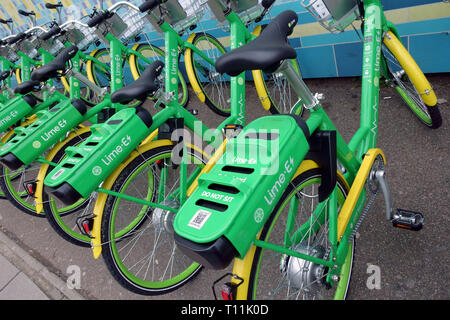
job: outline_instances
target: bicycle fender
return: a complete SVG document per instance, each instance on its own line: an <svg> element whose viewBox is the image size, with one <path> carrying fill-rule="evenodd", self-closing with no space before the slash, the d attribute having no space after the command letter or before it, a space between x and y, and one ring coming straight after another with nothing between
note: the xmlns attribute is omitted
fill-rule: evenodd
<svg viewBox="0 0 450 320"><path fill-rule="evenodd" d="M360 195L366 183L367 178L369 174L373 164L376 159L378 155L381 155L384 164L386 162L384 154L381 149L377 148L373 148L368 150L365 154L361 165L359 169L345 201L338 216L337 227L338 225L338 240L339 242L346 229L347 225L350 220L353 211L355 207L358 202Z"/></svg>
<svg viewBox="0 0 450 320"><path fill-rule="evenodd" d="M190 81L191 86L193 89L195 93L201 102L204 103L206 99L204 94L201 89L196 78L195 73L191 64L185 62L185 66L186 72ZM192 51L189 47L185 52L185 61L191 61ZM196 35L195 33L192 33L187 40L187 42L192 44L193 40Z"/></svg>
<svg viewBox="0 0 450 320"><path fill-rule="evenodd" d="M392 53L405 71L426 105L430 106L434 106L437 102L437 98L430 84L417 64L406 49L392 31L387 31L383 39L383 42L386 46Z"/></svg>
<svg viewBox="0 0 450 320"><path fill-rule="evenodd" d="M43 201L42 197L43 193L44 179L50 166L46 163L43 163L40 168L37 178L37 182L35 194L36 213L39 214L43 211ZM67 138L60 142L52 148L48 155L47 154L46 160L51 162L55 156L65 145L65 144L76 136L84 133L90 131L90 127L84 127L84 126L80 129L78 129L70 133Z"/></svg>

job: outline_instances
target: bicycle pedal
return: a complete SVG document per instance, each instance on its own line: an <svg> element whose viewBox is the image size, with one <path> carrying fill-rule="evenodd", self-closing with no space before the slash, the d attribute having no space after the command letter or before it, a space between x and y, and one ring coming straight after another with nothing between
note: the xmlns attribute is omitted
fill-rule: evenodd
<svg viewBox="0 0 450 320"><path fill-rule="evenodd" d="M422 229L424 224L424 216L419 212L411 211L402 209L398 209L394 215L394 219L392 221L394 227L402 228L413 231L418 231Z"/></svg>

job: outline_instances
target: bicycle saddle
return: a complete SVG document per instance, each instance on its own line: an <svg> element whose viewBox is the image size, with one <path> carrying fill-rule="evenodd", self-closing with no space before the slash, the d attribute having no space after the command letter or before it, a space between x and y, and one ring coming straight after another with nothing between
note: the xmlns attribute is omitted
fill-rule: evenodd
<svg viewBox="0 0 450 320"><path fill-rule="evenodd" d="M40 83L39 81L29 80L24 82L23 82L15 87L14 89L14 93L24 95L31 92L37 87L41 84Z"/></svg>
<svg viewBox="0 0 450 320"><path fill-rule="evenodd" d="M239 48L231 50L218 58L215 64L216 70L220 73L226 73L232 76L236 76L247 70L256 70L261 69L267 72L274 72L283 60L296 58L296 52L294 48L288 44L287 37L292 33L293 29L297 22L298 18L297 14L291 10L287 10L280 14L270 22L257 38Z"/></svg>
<svg viewBox="0 0 450 320"><path fill-rule="evenodd" d="M31 75L31 80L43 82L55 77L58 76L58 71L64 71L66 68L66 62L67 62L74 57L78 50L78 49L75 45L68 47L63 50L49 63L41 67L34 70Z"/></svg>
<svg viewBox="0 0 450 320"><path fill-rule="evenodd" d="M111 94L111 101L114 103L127 103L135 99L140 101L144 101L148 95L154 94L159 87L156 79L162 71L164 64L162 61L155 61L150 65L146 68L139 78L131 84L118 90Z"/></svg>

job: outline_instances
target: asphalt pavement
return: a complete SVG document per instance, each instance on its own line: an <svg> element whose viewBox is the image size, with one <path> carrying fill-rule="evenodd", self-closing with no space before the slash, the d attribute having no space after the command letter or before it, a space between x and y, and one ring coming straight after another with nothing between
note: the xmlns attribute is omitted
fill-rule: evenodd
<svg viewBox="0 0 450 320"><path fill-rule="evenodd" d="M430 130L420 123L406 107L393 89L385 87L381 90L380 99L378 144L385 154L388 162L386 171L395 207L420 211L425 215L425 226L419 233L394 228L385 218L383 197L379 196L357 234L355 259L348 300L448 300L450 296L448 288L450 284L449 255L449 202L450 170L449 163L450 74L428 75L438 96L443 119L443 126L436 130ZM178 290L163 296L141 296L122 288L109 273L101 257L95 261L89 248L78 247L64 240L53 231L46 219L23 214L6 200L0 200L0 300L24 299L39 300L160 300L213 300L211 284L229 270L217 271L204 269L199 276ZM325 93L324 107L345 139L349 140L358 127L361 90L359 78L343 78L339 79L306 79L307 83L313 92ZM247 93L247 122L268 114L259 106L253 86L249 83ZM210 126L218 125L222 119L200 104L192 93L189 108L198 109L200 118Z"/></svg>

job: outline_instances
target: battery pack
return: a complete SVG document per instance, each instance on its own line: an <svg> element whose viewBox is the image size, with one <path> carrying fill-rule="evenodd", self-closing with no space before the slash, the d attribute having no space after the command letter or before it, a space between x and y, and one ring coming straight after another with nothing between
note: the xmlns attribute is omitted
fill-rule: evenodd
<svg viewBox="0 0 450 320"><path fill-rule="evenodd" d="M92 135L77 146L66 148L67 157L49 173L44 182L47 191L52 192L54 196L69 205L74 203L80 199L88 197L139 144L149 133L149 129L152 123L152 117L144 108L128 108L120 111L115 114L104 123L92 127Z"/></svg>
<svg viewBox="0 0 450 320"><path fill-rule="evenodd" d="M0 149L0 162L14 171L24 165L29 165L53 145L66 136L64 135L81 122L86 111L86 105L80 100L66 100L47 110L43 110L36 113L38 120L25 127L18 127L14 129L16 135Z"/></svg>
<svg viewBox="0 0 450 320"><path fill-rule="evenodd" d="M174 222L175 240L183 252L199 263L215 269L223 269L236 257L243 258L281 197L288 184L309 148L308 143L309 131L304 121L299 117L288 115L274 115L260 118L252 122L241 131L237 137L230 139L226 146L226 151L210 171L201 175L198 180L198 186L176 215Z"/></svg>
<svg viewBox="0 0 450 320"><path fill-rule="evenodd" d="M6 104L1 106L0 113L0 132L4 132L9 128L31 113L36 103L36 101L34 97L26 95L27 96L18 96L13 99Z"/></svg>

